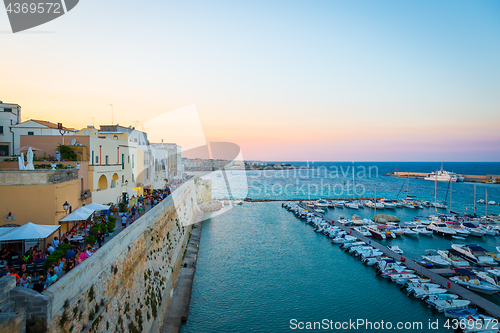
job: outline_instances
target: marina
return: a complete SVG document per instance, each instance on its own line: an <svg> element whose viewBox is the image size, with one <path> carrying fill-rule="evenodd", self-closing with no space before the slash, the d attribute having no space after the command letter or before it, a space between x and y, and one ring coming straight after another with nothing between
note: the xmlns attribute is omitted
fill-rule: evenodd
<svg viewBox="0 0 500 333"><path fill-rule="evenodd" d="M402 272L398 272L398 274L411 273L411 272L418 273L421 278L425 277L445 288L449 291L469 301L471 305L478 307L487 314L496 318L500 318L500 306L455 283L451 283L450 280L437 273L443 273L448 276L455 271L449 270L434 270L423 267L410 258L403 255L392 246L387 247L365 236L358 231L348 226L342 224L333 220L326 220L331 225L339 228L347 233L357 241L363 242L373 248L378 250L386 256L391 258L395 261L403 262L406 267L414 271ZM305 210L324 220L324 217L315 213L306 205L299 205L300 208ZM343 236L345 238L350 236Z"/></svg>

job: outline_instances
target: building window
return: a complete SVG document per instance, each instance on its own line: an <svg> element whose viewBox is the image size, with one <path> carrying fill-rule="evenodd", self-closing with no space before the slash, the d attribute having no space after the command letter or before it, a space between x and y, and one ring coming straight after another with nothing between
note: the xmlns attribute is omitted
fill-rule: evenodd
<svg viewBox="0 0 500 333"><path fill-rule="evenodd" d="M109 161L108 160L108 155L106 155L105 158L105 163L107 166Z"/></svg>
<svg viewBox="0 0 500 333"><path fill-rule="evenodd" d="M134 168L134 155L132 155L132 168Z"/></svg>
<svg viewBox="0 0 500 333"><path fill-rule="evenodd" d="M12 108L4 108L4 112L12 112Z"/></svg>
<svg viewBox="0 0 500 333"><path fill-rule="evenodd" d="M97 165L99 161L99 157L97 155L95 158L95 162Z"/></svg>
<svg viewBox="0 0 500 333"><path fill-rule="evenodd" d="M128 157L128 164L130 164L130 154Z"/></svg>
<svg viewBox="0 0 500 333"><path fill-rule="evenodd" d="M93 165L94 157L94 151L92 151L92 159L91 160Z"/></svg>
<svg viewBox="0 0 500 333"><path fill-rule="evenodd" d="M3 130L3 126L0 126L0 134L4 134Z"/></svg>
<svg viewBox="0 0 500 333"><path fill-rule="evenodd" d="M122 184L125 183L124 175L122 175Z"/></svg>
<svg viewBox="0 0 500 333"><path fill-rule="evenodd" d="M132 176L132 182L135 182L135 178L133 173Z"/></svg>
<svg viewBox="0 0 500 333"><path fill-rule="evenodd" d="M32 131L28 131L28 135L34 135L34 132Z"/></svg>
<svg viewBox="0 0 500 333"><path fill-rule="evenodd" d="M121 165L122 163L122 171L124 168L124 154L121 155L121 161L122 159L121 163L122 161Z"/></svg>

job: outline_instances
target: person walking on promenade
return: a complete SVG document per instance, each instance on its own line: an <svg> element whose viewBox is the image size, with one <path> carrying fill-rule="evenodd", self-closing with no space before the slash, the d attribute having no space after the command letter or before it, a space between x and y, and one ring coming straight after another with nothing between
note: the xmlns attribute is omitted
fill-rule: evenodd
<svg viewBox="0 0 500 333"><path fill-rule="evenodd" d="M125 214L126 213L124 213L121 218L122 226L122 230L126 228L127 222L127 218Z"/></svg>
<svg viewBox="0 0 500 333"><path fill-rule="evenodd" d="M99 229L97 235L97 241L100 249L102 246L103 241L104 243L104 236L101 232Z"/></svg>

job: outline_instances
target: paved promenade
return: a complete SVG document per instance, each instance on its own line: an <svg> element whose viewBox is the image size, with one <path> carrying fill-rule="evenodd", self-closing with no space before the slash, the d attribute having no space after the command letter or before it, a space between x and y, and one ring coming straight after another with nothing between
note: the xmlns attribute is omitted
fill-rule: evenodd
<svg viewBox="0 0 500 333"><path fill-rule="evenodd" d="M194 225L183 262L186 266L181 268L175 286L173 294L168 306L163 325L160 330L161 333L179 333L182 323L187 321L189 310L193 281L196 268L195 268L197 259L201 234L202 222Z"/></svg>

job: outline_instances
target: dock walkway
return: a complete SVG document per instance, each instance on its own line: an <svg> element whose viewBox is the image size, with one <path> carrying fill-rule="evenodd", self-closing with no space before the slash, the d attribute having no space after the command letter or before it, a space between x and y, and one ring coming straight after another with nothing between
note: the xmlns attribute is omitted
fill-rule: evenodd
<svg viewBox="0 0 500 333"><path fill-rule="evenodd" d="M457 284L444 277L439 275L431 270L424 267L414 262L412 258L405 257L390 250L386 247L375 241L363 235L350 227L344 226L332 220L328 220L331 224L336 226L372 246L378 249L386 255L400 262L402 257L404 257L405 261L404 263L408 268L412 269L439 284L445 288L465 299L469 300L471 304L480 308L487 314L500 319L500 306ZM450 283L450 288L448 288L448 283Z"/></svg>

